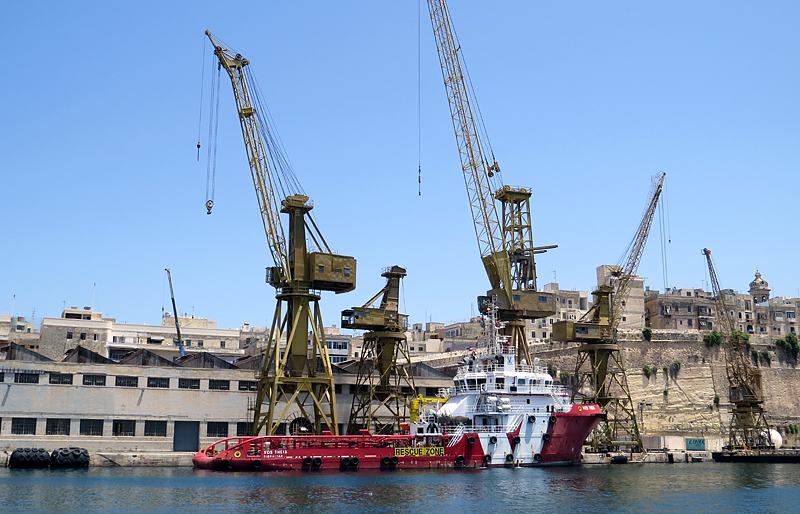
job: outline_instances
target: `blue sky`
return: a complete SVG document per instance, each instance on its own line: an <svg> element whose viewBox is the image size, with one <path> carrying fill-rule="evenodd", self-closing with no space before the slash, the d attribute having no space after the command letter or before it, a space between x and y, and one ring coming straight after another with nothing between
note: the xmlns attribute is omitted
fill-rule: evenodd
<svg viewBox="0 0 800 514"><path fill-rule="evenodd" d="M268 324L274 309L274 292L263 280L269 257L228 82L222 82L214 214L205 214L206 163L195 161L206 28L249 59L299 180L315 204L315 216L332 248L358 258L358 289L345 295L323 294L325 325L338 324L340 310L362 304L383 286L381 268L396 264L408 268L401 306L414 322L467 320L489 284L480 262L426 4L422 4L420 48L417 1L186 2L134 2L6 2L2 9L0 28L8 41L0 101L0 167L6 194L0 213L6 231L0 313L59 316L63 306L91 306L124 323L159 323L162 306L171 311L164 267L172 268L179 310L218 320L220 327ZM799 296L800 276L796 262L800 113L799 4L795 2L618 2L451 1L450 8L494 151L507 184L533 188L534 243L560 245L537 260L540 286L556 277L563 289L592 290L597 265L617 262L640 220L652 173L665 171L668 230L668 287L707 287L702 247L711 248L723 288L746 289L758 267L776 295ZM657 219L639 271L651 288L664 288ZM210 46L206 46L205 102L209 91ZM203 105L202 142L206 145L208 105ZM417 168L422 161L422 196L417 195Z"/></svg>

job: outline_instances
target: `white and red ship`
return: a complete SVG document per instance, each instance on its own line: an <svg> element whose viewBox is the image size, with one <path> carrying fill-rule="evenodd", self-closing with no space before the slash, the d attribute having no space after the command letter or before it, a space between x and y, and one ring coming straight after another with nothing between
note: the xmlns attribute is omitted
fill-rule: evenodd
<svg viewBox="0 0 800 514"><path fill-rule="evenodd" d="M358 435L280 435L230 438L221 440L198 452L193 459L195 467L218 470L330 470L501 467L571 465L580 463L582 446L589 433L605 416L597 404L578 405L570 403L568 391L555 384L552 376L539 365L539 358L530 365L523 360L519 363L513 349L504 338L498 335L498 325L492 320L490 337L478 348L474 349L454 378L454 387L440 393L441 400L428 402L431 408L412 409L412 422L402 425L405 433L398 435L376 435L362 429Z"/></svg>

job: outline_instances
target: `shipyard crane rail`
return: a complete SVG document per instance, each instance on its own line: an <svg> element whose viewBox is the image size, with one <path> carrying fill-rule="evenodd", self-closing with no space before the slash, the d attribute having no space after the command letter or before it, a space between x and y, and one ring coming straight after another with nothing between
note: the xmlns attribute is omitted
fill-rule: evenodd
<svg viewBox="0 0 800 514"><path fill-rule="evenodd" d="M754 448L772 450L776 449L770 437L770 426L762 405L764 401L761 372L752 366L747 350L747 344L744 334L734 330L734 324L725 301L725 292L721 290L711 255L711 251L704 247L702 253L706 258L712 287L718 324L721 330L722 342L726 360L726 373L729 383L729 399L733 407L728 436L728 450L752 449Z"/></svg>
<svg viewBox="0 0 800 514"><path fill-rule="evenodd" d="M205 31L213 46L219 70L224 69L230 78L253 182L274 266L267 268L267 282L276 288L277 304L260 372L257 396L250 406L254 413L251 434L258 435L265 426L267 435L274 435L291 416L307 418L317 434L326 429L338 434L337 415L332 371L319 304L320 291L348 292L354 289L356 280L356 262L354 258L336 254L331 251L310 214L314 206L304 194L283 152L280 140L271 125L266 108L260 105L255 80L249 70L249 61L226 47L221 41ZM286 237L279 213L289 214L289 229ZM308 252L307 235L312 239L319 251ZM281 344L285 336L285 349Z"/></svg>
<svg viewBox="0 0 800 514"><path fill-rule="evenodd" d="M530 362L524 319L543 318L556 312L553 294L537 291L534 255L556 246L534 247L531 226L530 203L531 190L504 185L475 101L469 97L472 89L445 0L428 0L429 11L458 149L480 255L492 289L478 298L480 311L485 314L491 299L496 296L499 318L506 323L506 331L517 350L517 356ZM502 210L502 218L497 213Z"/></svg>

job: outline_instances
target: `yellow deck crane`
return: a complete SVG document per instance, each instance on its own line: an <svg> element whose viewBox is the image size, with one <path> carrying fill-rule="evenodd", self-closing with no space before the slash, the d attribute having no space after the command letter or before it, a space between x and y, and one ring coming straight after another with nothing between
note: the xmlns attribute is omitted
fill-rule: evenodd
<svg viewBox="0 0 800 514"><path fill-rule="evenodd" d="M727 450L732 451L747 449L768 450L776 449L770 437L770 427L762 405L764 400L761 371L752 367L746 346L746 341L742 333L733 330L734 325L730 315L731 312L725 303L725 293L721 290L713 264L710 250L703 249L703 254L706 258L714 297L717 318L726 360L726 373L729 383L729 399L732 405L732 415L729 428Z"/></svg>
<svg viewBox="0 0 800 514"><path fill-rule="evenodd" d="M251 407L253 411L251 434L258 435L266 426L266 434L274 435L291 416L308 430L319 434L324 429L339 434L332 370L324 333L319 303L320 291L349 292L356 286L356 263L355 258L332 253L310 214L314 206L302 192L271 129L265 108L257 104L259 93L250 86L256 84L249 71L249 61L228 49L207 30L221 69L229 75L232 85L251 173L274 266L267 268L267 282L276 288L277 304L260 372L257 396ZM284 234L280 213L287 214L289 219L288 239ZM307 235L320 251L310 252L307 246ZM279 202L278 190L283 192L284 199Z"/></svg>
<svg viewBox="0 0 800 514"><path fill-rule="evenodd" d="M492 299L496 298L498 317L504 324L503 335L507 335L516 351L518 361L532 362L528 349L524 320L546 317L556 312L554 294L537 291L534 255L557 246L534 247L531 226L530 203L531 190L503 185L500 169L494 157L484 128L469 96L470 87L464 69L460 46L455 36L445 0L427 0L463 172L481 257L491 285L491 290L478 298L479 310L486 315Z"/></svg>
<svg viewBox="0 0 800 514"><path fill-rule="evenodd" d="M579 394L585 394L583 402L600 404L607 417L589 437L594 451L615 451L621 446L630 446L637 450L643 448L634 406L630 396L624 365L616 339L616 330L619 326L632 279L635 275L642 257L665 178L665 173L658 173L653 178L644 214L630 245L625 264L614 269L612 281L616 285L601 285L593 292L594 305L579 321L559 321L553 324L553 339L557 341L582 343L579 347L572 398L573 403Z"/></svg>
<svg viewBox="0 0 800 514"><path fill-rule="evenodd" d="M399 313L400 282L406 275L406 270L399 266L391 266L383 271L382 276L387 279L385 287L362 306L342 311L342 328L369 330L363 336L363 344L357 370L357 375L348 425L349 434L357 434L361 428L369 428L373 433L390 434L399 432L401 422L406 420L411 401L415 394L413 375L410 371L410 361L408 344L405 332L408 328L407 315ZM380 307L371 307L380 298Z"/></svg>

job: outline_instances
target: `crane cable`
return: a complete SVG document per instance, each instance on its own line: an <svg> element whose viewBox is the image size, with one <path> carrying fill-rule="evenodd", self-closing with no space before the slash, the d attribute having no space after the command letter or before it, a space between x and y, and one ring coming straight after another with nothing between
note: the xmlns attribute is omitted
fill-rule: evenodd
<svg viewBox="0 0 800 514"><path fill-rule="evenodd" d="M667 186L666 186L663 193L664 197L659 206L659 219L660 237L661 249L662 271L662 275L665 293L669 287L668 274L667 244L671 243L671 232L669 222L668 195Z"/></svg>
<svg viewBox="0 0 800 514"><path fill-rule="evenodd" d="M221 65L218 65L216 77L212 72L211 77L212 83L210 95L210 108L208 137L209 145L208 150L207 171L206 194L208 214L210 214L214 199L215 193L215 183L216 167L219 114L219 96Z"/></svg>
<svg viewBox="0 0 800 514"><path fill-rule="evenodd" d="M421 4L422 0L418 0L418 5L418 196L421 196Z"/></svg>
<svg viewBox="0 0 800 514"><path fill-rule="evenodd" d="M204 72L205 64L206 56L205 58L206 46L206 39L204 36L203 51L202 67L201 76L201 85L200 104L198 126L197 156L197 163L200 159L201 138L202 116L202 111L204 91Z"/></svg>

